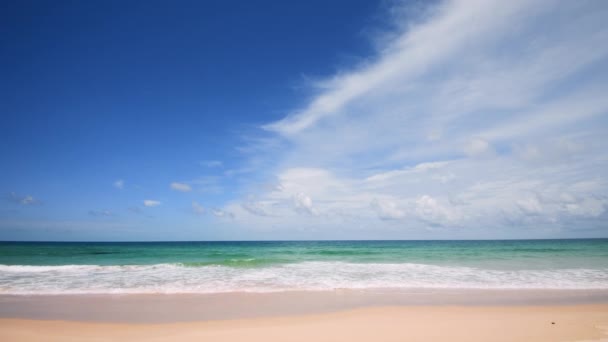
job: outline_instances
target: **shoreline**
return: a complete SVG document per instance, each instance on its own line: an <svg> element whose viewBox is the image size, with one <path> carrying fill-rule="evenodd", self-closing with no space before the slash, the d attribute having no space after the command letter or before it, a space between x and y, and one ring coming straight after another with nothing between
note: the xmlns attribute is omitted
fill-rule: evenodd
<svg viewBox="0 0 608 342"><path fill-rule="evenodd" d="M370 307L337 312L304 315L210 321L149 324L84 322L53 320L0 319L0 340L29 342L38 341L95 341L118 340L141 341L249 341L256 342L269 341L371 341L431 341L435 340L470 341L608 341L608 304L590 305L528 306L422 306Z"/></svg>
<svg viewBox="0 0 608 342"><path fill-rule="evenodd" d="M608 305L608 290L527 290L419 289L402 290L390 289L337 289L332 291L303 291L260 293L239 292L211 294L99 294L73 295L0 295L0 319L51 320L108 323L126 323L149 324L250 319L325 314L380 307L480 307L560 307L590 305Z"/></svg>

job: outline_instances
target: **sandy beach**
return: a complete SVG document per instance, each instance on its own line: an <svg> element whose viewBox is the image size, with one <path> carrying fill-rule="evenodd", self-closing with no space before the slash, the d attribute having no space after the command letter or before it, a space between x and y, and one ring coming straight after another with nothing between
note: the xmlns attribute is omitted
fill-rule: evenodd
<svg viewBox="0 0 608 342"><path fill-rule="evenodd" d="M0 296L0 341L106 341L115 340L138 341L384 341L608 341L608 303L606 291L493 291L486 290L400 291L379 290L369 291L337 290L335 291L276 293L233 293L209 295L130 295Z"/></svg>
<svg viewBox="0 0 608 342"><path fill-rule="evenodd" d="M596 305L542 306L505 306L501 307L429 306L387 307L364 308L340 312L292 316L194 322L148 324L11 319L0 319L0 341L107 341L114 340L137 341L361 341L558 341L608 341L608 304Z"/></svg>

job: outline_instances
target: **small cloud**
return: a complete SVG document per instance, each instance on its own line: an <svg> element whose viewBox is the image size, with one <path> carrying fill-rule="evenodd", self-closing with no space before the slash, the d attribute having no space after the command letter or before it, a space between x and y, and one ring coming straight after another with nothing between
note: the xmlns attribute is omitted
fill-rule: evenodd
<svg viewBox="0 0 608 342"><path fill-rule="evenodd" d="M379 218L383 220L395 220L404 218L406 215L405 211L398 207L397 203L389 200L382 200L374 199L371 204L372 209L375 210Z"/></svg>
<svg viewBox="0 0 608 342"><path fill-rule="evenodd" d="M415 212L418 216L418 218L434 225L454 224L462 218L462 215L448 206L444 206L438 199L428 195L422 195L417 198L415 202Z"/></svg>
<svg viewBox="0 0 608 342"><path fill-rule="evenodd" d="M262 202L248 201L250 202L245 202L241 204L241 207L250 213L259 216L269 216L265 208L265 206Z"/></svg>
<svg viewBox="0 0 608 342"><path fill-rule="evenodd" d="M195 201L193 201L192 204L192 209L195 214L199 215L203 215L205 212L206 211L204 207L197 202Z"/></svg>
<svg viewBox="0 0 608 342"><path fill-rule="evenodd" d="M489 142L483 139L479 138L473 138L466 143L464 147L464 151L467 156L472 157L480 157L489 156L493 155L495 151Z"/></svg>
<svg viewBox="0 0 608 342"><path fill-rule="evenodd" d="M117 180L113 183L113 185L114 187L118 189L123 189L124 187L124 181L121 179Z"/></svg>
<svg viewBox="0 0 608 342"><path fill-rule="evenodd" d="M174 182L170 184L171 189L174 190L182 192L190 192L192 189L190 185L184 183Z"/></svg>
<svg viewBox="0 0 608 342"><path fill-rule="evenodd" d="M293 200L294 210L299 213L311 215L315 215L317 211L313 208L312 199L308 196L302 193L299 193L293 196Z"/></svg>
<svg viewBox="0 0 608 342"><path fill-rule="evenodd" d="M160 205L161 203L160 201L152 200L144 200L143 202L144 206L149 207L155 207Z"/></svg>
<svg viewBox="0 0 608 342"><path fill-rule="evenodd" d="M114 216L110 211L106 210L91 210L87 213L91 216L100 217L109 217Z"/></svg>
<svg viewBox="0 0 608 342"><path fill-rule="evenodd" d="M223 167L223 162L218 160L206 160L200 162L200 165L210 168L218 168Z"/></svg>
<svg viewBox="0 0 608 342"><path fill-rule="evenodd" d="M223 210L221 209L214 208L213 210L212 208L212 214L216 217L223 218L225 217L233 219L235 216L232 212Z"/></svg>
<svg viewBox="0 0 608 342"><path fill-rule="evenodd" d="M19 195L14 192L11 192L8 196L8 200L14 203L16 203L22 205L31 205L40 204L41 202L32 196L30 195Z"/></svg>

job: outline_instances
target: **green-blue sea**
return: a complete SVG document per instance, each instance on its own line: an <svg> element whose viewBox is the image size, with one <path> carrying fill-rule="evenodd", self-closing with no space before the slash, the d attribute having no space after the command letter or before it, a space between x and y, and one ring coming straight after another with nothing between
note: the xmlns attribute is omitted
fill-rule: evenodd
<svg viewBox="0 0 608 342"><path fill-rule="evenodd" d="M323 241L197 242L98 243L20 242L0 242L0 294L164 293L266 292L303 290L366 289L466 288L475 289L608 289L608 239L575 239L569 240L414 241Z"/></svg>

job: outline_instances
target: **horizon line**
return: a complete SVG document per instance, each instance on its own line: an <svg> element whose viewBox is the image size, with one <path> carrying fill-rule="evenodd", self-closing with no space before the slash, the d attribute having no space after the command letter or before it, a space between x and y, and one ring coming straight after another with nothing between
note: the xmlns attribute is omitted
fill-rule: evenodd
<svg viewBox="0 0 608 342"><path fill-rule="evenodd" d="M427 242L438 241L527 241L572 240L603 240L608 239L608 237L578 237L574 238L516 238L494 239L320 239L284 240L279 239L275 240L134 240L130 241L118 240L114 241L110 240L100 240L96 241L76 240L72 241L56 240L0 240L0 243L175 243L220 242L295 242L356 242L360 241L371 242L388 242L423 241Z"/></svg>

